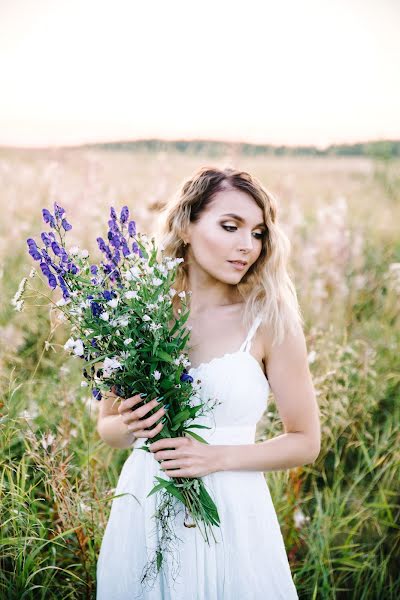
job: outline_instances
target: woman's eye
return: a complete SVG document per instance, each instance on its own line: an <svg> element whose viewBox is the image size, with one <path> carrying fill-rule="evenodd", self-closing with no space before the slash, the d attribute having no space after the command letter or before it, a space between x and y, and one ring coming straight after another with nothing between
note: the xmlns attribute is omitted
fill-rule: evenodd
<svg viewBox="0 0 400 600"><path fill-rule="evenodd" d="M222 225L223 228L228 231L233 230L231 229L235 230L238 228L235 226L230 226ZM255 233L255 236L259 236L255 238L257 239L262 239L264 234L262 233Z"/></svg>

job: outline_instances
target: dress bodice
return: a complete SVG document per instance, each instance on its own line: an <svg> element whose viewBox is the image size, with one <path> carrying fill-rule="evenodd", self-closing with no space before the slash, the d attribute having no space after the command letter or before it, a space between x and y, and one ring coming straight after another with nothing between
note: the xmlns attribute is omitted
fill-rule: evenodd
<svg viewBox="0 0 400 600"><path fill-rule="evenodd" d="M197 418L193 423L210 426L212 429L198 429L193 430L211 443L253 443L257 424L266 409L269 389L268 381L258 361L250 352L252 339L262 319L259 315L253 323L244 341L238 351L232 353L228 353L189 369L188 374L197 382L199 387L193 399L193 406L200 402L205 402L209 399L218 399L219 403L215 406L211 412Z"/></svg>

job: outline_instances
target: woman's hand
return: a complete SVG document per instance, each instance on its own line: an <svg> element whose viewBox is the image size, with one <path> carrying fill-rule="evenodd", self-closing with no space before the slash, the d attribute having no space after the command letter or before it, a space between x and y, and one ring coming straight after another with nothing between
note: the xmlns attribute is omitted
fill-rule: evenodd
<svg viewBox="0 0 400 600"><path fill-rule="evenodd" d="M161 468L169 477L183 477L194 478L201 477L219 470L219 459L221 449L216 445L205 444L194 439L187 434L187 437L169 438L164 438L156 441L149 445L149 450L154 453L154 458L158 461L162 462Z"/></svg>
<svg viewBox="0 0 400 600"><path fill-rule="evenodd" d="M154 408L160 405L156 398L133 411L133 407L143 402L143 398L139 394L126 399L121 402L118 408L122 420L126 425L128 431L133 432L136 438L153 438L162 430L164 423L160 422L153 428L149 430L145 428L150 427L164 415L167 413L163 406L156 412L145 420L141 419Z"/></svg>

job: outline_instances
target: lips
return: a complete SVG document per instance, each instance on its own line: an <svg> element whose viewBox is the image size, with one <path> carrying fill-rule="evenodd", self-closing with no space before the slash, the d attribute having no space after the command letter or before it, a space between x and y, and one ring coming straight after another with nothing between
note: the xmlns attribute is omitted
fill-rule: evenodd
<svg viewBox="0 0 400 600"><path fill-rule="evenodd" d="M234 264L240 264L244 266L248 264L247 263L246 261L239 260L237 261L227 261Z"/></svg>

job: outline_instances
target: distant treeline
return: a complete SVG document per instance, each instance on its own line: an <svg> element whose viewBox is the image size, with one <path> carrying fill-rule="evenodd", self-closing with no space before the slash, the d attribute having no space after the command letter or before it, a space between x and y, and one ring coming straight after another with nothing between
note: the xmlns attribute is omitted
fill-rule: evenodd
<svg viewBox="0 0 400 600"><path fill-rule="evenodd" d="M239 142L232 142L201 140L177 140L173 141L152 139L89 144L83 146L87 148L100 148L108 150L129 151L147 151L151 152L170 151L175 151L187 154L208 154L214 156L220 156L232 151L239 154L250 156L268 155L277 156L364 156L379 158L400 157L400 140L396 141L382 140L350 144L331 145L324 149L320 149L312 145L306 146L264 145Z"/></svg>

